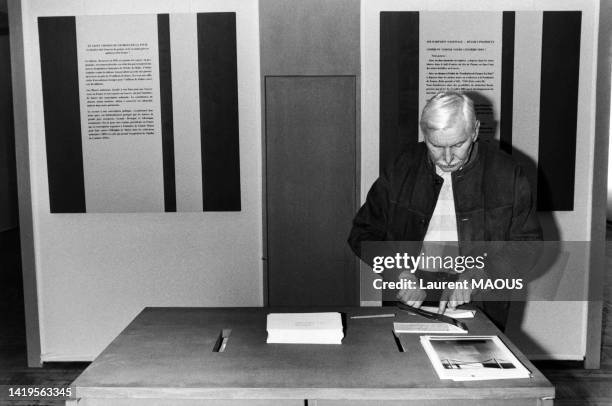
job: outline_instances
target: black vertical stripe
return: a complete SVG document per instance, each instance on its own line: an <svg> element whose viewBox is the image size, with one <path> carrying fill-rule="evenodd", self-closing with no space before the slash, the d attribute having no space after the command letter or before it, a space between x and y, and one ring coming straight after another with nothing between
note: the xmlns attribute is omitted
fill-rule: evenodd
<svg viewBox="0 0 612 406"><path fill-rule="evenodd" d="M41 66L45 131L50 207L51 213L82 213L86 211L81 131L76 32L76 24L75 17L39 17L38 20Z"/></svg>
<svg viewBox="0 0 612 406"><path fill-rule="evenodd" d="M575 171L579 67L580 51L581 11L544 11L543 16L541 83L538 170L538 210L549 211L573 210Z"/></svg>
<svg viewBox="0 0 612 406"><path fill-rule="evenodd" d="M515 12L511 11L503 11L502 38L502 54L501 91L500 114L500 145L501 149L510 154L512 153L512 126L513 104L513 86L514 64L515 32Z"/></svg>
<svg viewBox="0 0 612 406"><path fill-rule="evenodd" d="M164 200L166 212L176 212L176 195L175 172L174 147L173 120L172 97L171 65L169 14L160 14L157 16L158 30L158 39L160 82L161 133L162 139L163 173L164 181Z"/></svg>
<svg viewBox="0 0 612 406"><path fill-rule="evenodd" d="M240 186L238 106L236 38L236 24L235 13L223 12L225 13L201 13L197 14L200 111L203 181L203 201L204 211L241 211Z"/></svg>
<svg viewBox="0 0 612 406"><path fill-rule="evenodd" d="M410 144L418 142L419 130L418 132L419 113L418 109L419 97L419 12L380 12L380 112L379 167L381 172L386 165L390 164L401 150Z"/></svg>

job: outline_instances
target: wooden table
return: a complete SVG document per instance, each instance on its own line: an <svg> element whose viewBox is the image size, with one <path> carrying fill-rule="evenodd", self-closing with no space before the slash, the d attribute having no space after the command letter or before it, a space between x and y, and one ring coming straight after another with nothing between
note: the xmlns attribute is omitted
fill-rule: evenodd
<svg viewBox="0 0 612 406"><path fill-rule="evenodd" d="M246 308L146 308L134 320L72 384L76 399L67 401L69 405L209 405L222 406L246 405L374 405L451 405L455 406L490 405L516 406L527 405L552 405L555 391L551 384L486 317L479 312L474 319L466 319L471 335L498 335L533 373L533 377L528 379L457 382L439 380L415 333L403 340L407 352L400 352L392 334L393 318L377 319L350 319L351 315L395 312L395 308L352 308L312 309L318 311L339 311L347 314L346 333L342 345L310 345L266 344L266 314L272 311L288 311L292 309ZM223 328L231 328L232 332L225 352L219 353L212 350ZM397 311L402 320L418 316L407 316Z"/></svg>

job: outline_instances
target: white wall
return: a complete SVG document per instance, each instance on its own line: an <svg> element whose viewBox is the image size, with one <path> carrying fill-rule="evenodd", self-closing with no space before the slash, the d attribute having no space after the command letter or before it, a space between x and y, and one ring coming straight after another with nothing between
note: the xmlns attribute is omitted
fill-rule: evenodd
<svg viewBox="0 0 612 406"><path fill-rule="evenodd" d="M582 10L582 20L577 138L574 212L554 212L551 219L543 219L544 227L550 232L554 223L559 229L559 239L565 241L588 241L590 237L590 226L592 199L594 138L595 134L595 91L597 46L598 1L561 0L504 0L467 2L458 0L362 0L362 98L361 181L362 201L378 173L379 95L379 11L400 11L405 10L420 11L503 11ZM510 335L524 352L534 358L583 359L586 349L586 302L550 302L530 302L524 314L509 323ZM561 298L564 290L587 290L589 259L585 243L584 248L573 252L567 268L581 273L579 278L569 278L563 280L559 290ZM523 145L534 144L528 137L533 137L533 123L515 119L516 115L524 113L514 108L513 133L513 143L522 138ZM535 84L528 79L518 83L515 76L515 103L519 102L516 94L529 94ZM530 156L534 151L524 150ZM537 298L539 292L533 292Z"/></svg>
<svg viewBox="0 0 612 406"><path fill-rule="evenodd" d="M31 174L31 202L42 361L92 360L144 306L260 306L263 302L262 281L261 111L258 10L257 0L135 0L131 1L67 0L22 0L27 119L25 124L18 122L29 135L28 157L20 165L26 165ZM125 14L198 11L237 11L242 213L50 214L47 179L40 65L36 17L46 15ZM590 213L594 123L595 35L597 31L597 3L572 0L547 0L477 1L441 0L434 3L417 0L362 0L362 136L361 189L363 197L378 174L378 53L377 10L428 9L522 10L539 9L583 9L579 124L576 177L575 212L555 214L564 240L588 241ZM581 359L585 349L586 305L582 301L533 305L520 325L524 334L549 350L546 356ZM571 325L559 323L549 316L560 313ZM574 266L586 269L589 258L581 257Z"/></svg>
<svg viewBox="0 0 612 406"><path fill-rule="evenodd" d="M608 202L607 207L607 220L612 222L612 139L610 139L608 149L608 166L607 201ZM610 133L612 133L612 115L611 113L610 125ZM611 100L611 111L612 113L612 98ZM612 87L611 90L612 93Z"/></svg>
<svg viewBox="0 0 612 406"><path fill-rule="evenodd" d="M612 139L609 139L608 154L607 195L607 220L612 222ZM600 22L600 26L610 26L612 23L612 8L609 3L604 3L602 6L602 14ZM599 63L607 63L608 72L612 71L612 67L610 63L612 59L612 49L608 49L607 60ZM612 98L610 98L610 125L609 130L612 134ZM608 44L612 42L612 38L607 38ZM612 91L612 82L611 84L611 93Z"/></svg>
<svg viewBox="0 0 612 406"><path fill-rule="evenodd" d="M129 1L67 0L63 1L23 0L21 4L24 45L31 194L42 361L92 360L144 306L259 306L263 304L262 281L262 199L261 180L262 174L258 4L256 0L139 0ZM49 208L37 16L235 11L237 20L238 81L240 130L241 212L212 213L50 214Z"/></svg>

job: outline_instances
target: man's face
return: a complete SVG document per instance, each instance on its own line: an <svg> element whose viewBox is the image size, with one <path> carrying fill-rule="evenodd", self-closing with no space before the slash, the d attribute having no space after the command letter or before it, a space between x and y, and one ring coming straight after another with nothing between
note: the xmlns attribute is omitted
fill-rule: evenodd
<svg viewBox="0 0 612 406"><path fill-rule="evenodd" d="M440 130L432 130L427 133L424 138L432 160L443 172L453 172L459 169L468 161L471 151L473 142L477 139L479 124L478 122L473 130L467 130L463 118L455 120L455 124L448 128Z"/></svg>

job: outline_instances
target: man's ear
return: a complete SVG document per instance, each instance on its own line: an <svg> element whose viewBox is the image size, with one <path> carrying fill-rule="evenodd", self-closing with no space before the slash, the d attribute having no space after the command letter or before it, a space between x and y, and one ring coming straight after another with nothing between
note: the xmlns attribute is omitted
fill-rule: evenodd
<svg viewBox="0 0 612 406"><path fill-rule="evenodd" d="M480 121L478 120L476 120L474 128L474 134L471 140L475 142L478 138L479 131L480 125Z"/></svg>

